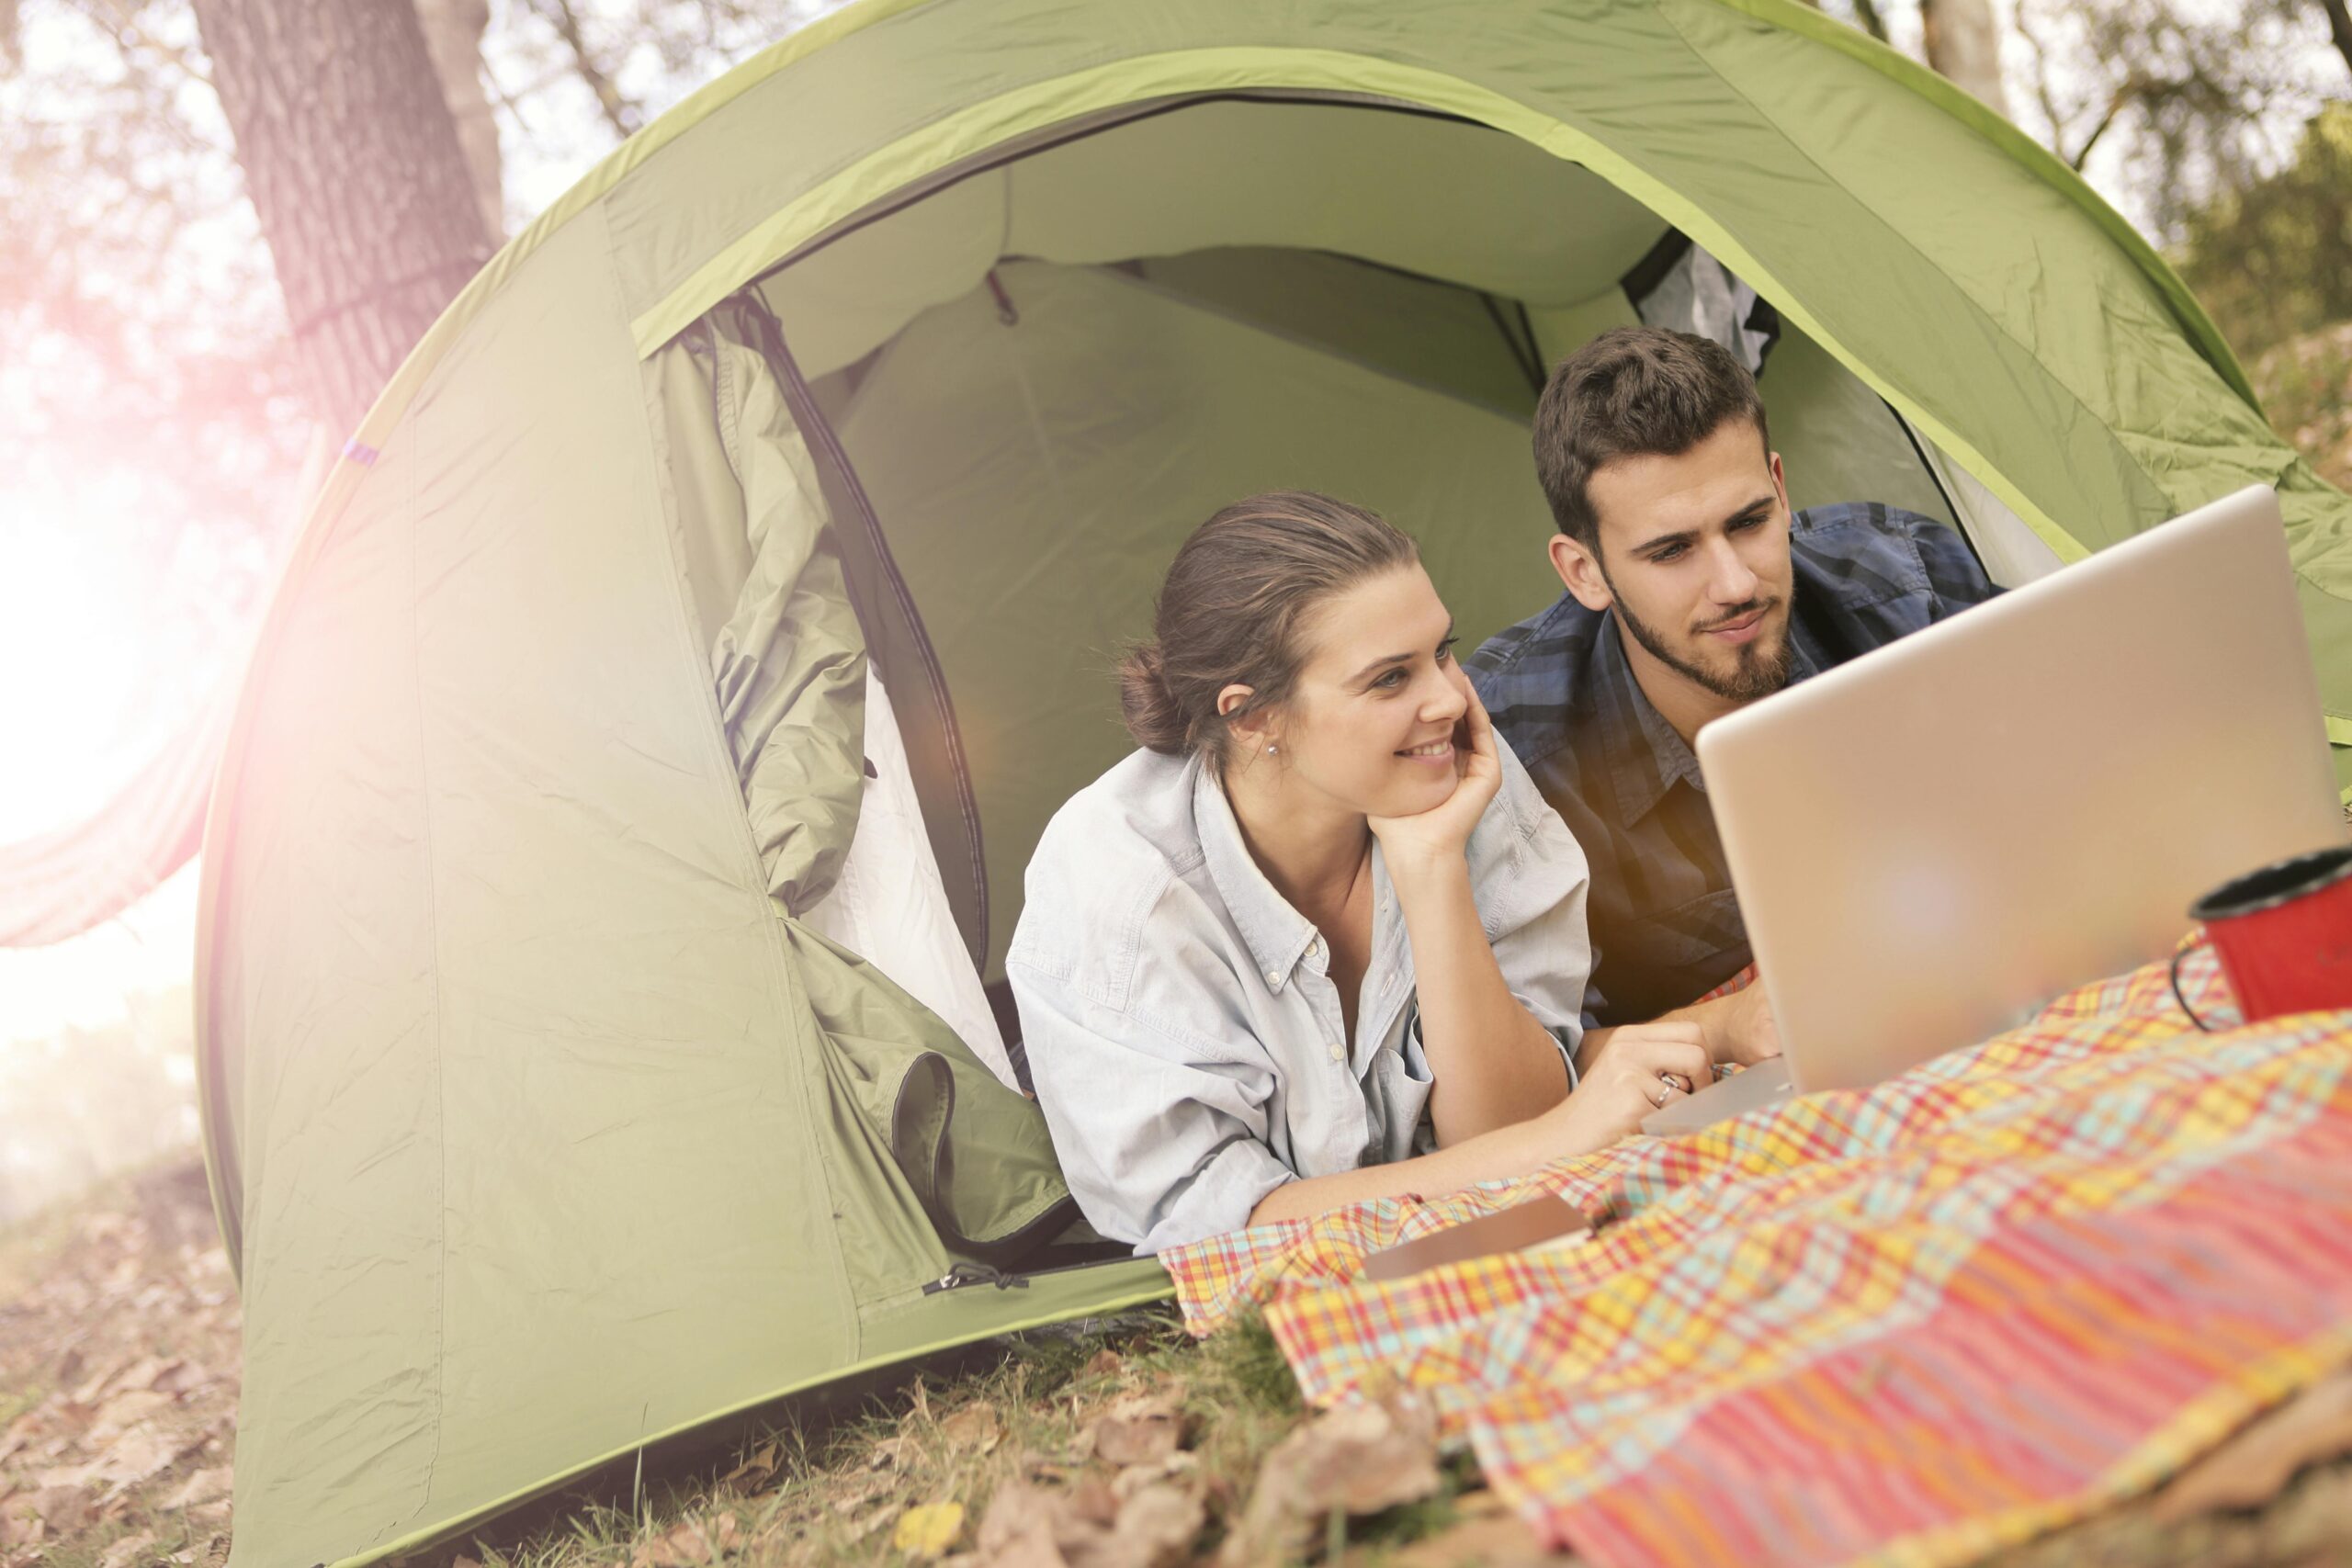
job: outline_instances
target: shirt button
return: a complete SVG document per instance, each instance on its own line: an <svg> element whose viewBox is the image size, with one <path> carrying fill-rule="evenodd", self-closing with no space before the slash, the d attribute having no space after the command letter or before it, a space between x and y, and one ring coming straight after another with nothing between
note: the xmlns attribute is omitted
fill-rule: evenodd
<svg viewBox="0 0 2352 1568"><path fill-rule="evenodd" d="M1279 987L1281 979L1280 972L1269 971L1265 975L1265 980L1270 987Z"/></svg>
<svg viewBox="0 0 2352 1568"><path fill-rule="evenodd" d="M1331 1060L1336 1064L1344 1061L1346 1053L1343 1046L1339 1043L1331 1043L1329 1048L1329 1053Z"/></svg>
<svg viewBox="0 0 2352 1568"><path fill-rule="evenodd" d="M1311 938L1306 949L1308 956L1318 956L1321 951L1321 945L1319 938Z"/></svg>

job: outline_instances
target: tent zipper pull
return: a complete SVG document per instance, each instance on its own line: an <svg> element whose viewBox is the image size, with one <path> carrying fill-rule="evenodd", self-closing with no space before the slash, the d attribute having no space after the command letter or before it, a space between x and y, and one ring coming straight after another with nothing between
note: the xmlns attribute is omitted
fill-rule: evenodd
<svg viewBox="0 0 2352 1568"><path fill-rule="evenodd" d="M925 1284L921 1288L924 1295L980 1284L989 1284L1000 1290L1029 1288L1026 1277L1003 1272L985 1264L958 1262L938 1280Z"/></svg>
<svg viewBox="0 0 2352 1568"><path fill-rule="evenodd" d="M985 280L997 304L999 321L1007 327L1019 324L1020 318L1018 310L994 268L990 268L986 275Z"/></svg>

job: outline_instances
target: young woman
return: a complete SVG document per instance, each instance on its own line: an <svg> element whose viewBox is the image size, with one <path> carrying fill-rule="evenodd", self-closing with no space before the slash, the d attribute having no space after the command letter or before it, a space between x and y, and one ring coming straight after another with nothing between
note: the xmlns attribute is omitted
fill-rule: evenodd
<svg viewBox="0 0 2352 1568"><path fill-rule="evenodd" d="M1122 671L1125 722L1141 749L1072 798L1048 826L1027 873L1025 907L1007 959L1033 1077L1072 1190L1095 1228L1146 1253L1252 1223L1306 1216L1363 1198L1445 1190L1607 1145L1711 1073L1702 1026L1679 1021L1621 1028L1599 1055L1578 1024L1589 968L1584 854L1492 729L1453 656L1454 631L1409 538L1370 513L1317 494L1281 491L1227 507L1181 548L1157 604L1156 640L1131 651Z"/></svg>

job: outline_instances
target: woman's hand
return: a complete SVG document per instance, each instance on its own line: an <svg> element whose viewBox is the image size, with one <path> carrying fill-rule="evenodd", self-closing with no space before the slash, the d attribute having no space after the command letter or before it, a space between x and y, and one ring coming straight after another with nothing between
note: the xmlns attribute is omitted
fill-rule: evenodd
<svg viewBox="0 0 2352 1568"><path fill-rule="evenodd" d="M1501 786L1502 773L1491 722L1468 678L1456 664L1447 664L1446 672L1463 693L1467 705L1455 731L1457 784L1445 800L1425 811L1404 817L1371 817L1368 822L1393 870L1401 863L1464 855L1469 837Z"/></svg>
<svg viewBox="0 0 2352 1568"><path fill-rule="evenodd" d="M1551 1148L1546 1159L1598 1150L1636 1131L1644 1118L1713 1081L1713 1072L1703 1027L1697 1022L1658 1022L1619 1026L1566 1100L1538 1122Z"/></svg>

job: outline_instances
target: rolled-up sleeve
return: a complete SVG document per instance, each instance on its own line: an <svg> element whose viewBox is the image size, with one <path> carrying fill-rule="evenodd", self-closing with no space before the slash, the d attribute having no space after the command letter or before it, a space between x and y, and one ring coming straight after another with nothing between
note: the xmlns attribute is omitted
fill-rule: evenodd
<svg viewBox="0 0 2352 1568"><path fill-rule="evenodd" d="M1487 845L1473 845L1478 861L1496 856L1499 867L1473 863L1474 880L1482 890L1482 916L1498 966L1515 998L1560 1043L1574 1087L1574 1055L1583 1034L1592 954L1587 931L1588 863L1582 849L1557 813L1544 801L1522 765L1506 749L1500 753L1505 782L1482 827L1499 829Z"/></svg>
<svg viewBox="0 0 2352 1568"><path fill-rule="evenodd" d="M1070 1190L1094 1229L1145 1254L1244 1226L1264 1195L1296 1177L1269 1148L1268 1108L1276 1089L1274 1064L1250 1048L1197 1039L1091 998L1048 968L1022 962L1017 954L1008 961L1007 973L1019 1010L1033 1080Z"/></svg>

